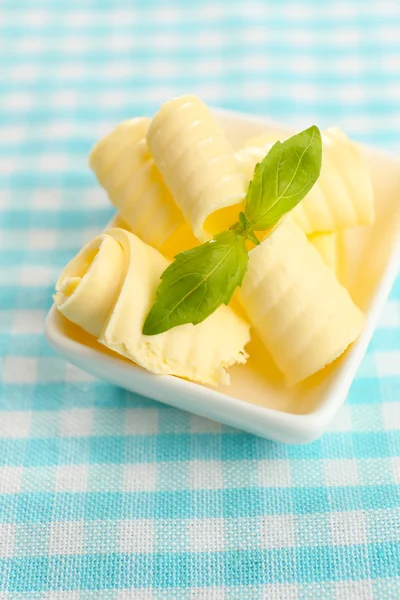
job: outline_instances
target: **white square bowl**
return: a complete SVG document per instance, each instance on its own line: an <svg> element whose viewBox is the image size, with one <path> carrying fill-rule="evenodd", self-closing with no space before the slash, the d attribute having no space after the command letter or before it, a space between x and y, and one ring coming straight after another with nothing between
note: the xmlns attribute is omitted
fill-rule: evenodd
<svg viewBox="0 0 400 600"><path fill-rule="evenodd" d="M106 349L65 319L53 306L46 319L46 335L52 347L72 363L95 376L132 391L159 401L270 439L290 443L303 443L312 441L322 434L336 412L346 399L349 388L368 346L380 313L396 277L400 255L400 157L392 156L376 149L363 147L371 169L375 194L376 220L373 226L354 228L340 237L341 270L338 277L349 290L355 302L363 309L367 316L365 328L361 336L340 359L306 382L292 388L287 388L272 361L264 350L262 358L255 359L251 351L261 343L255 338L249 345L250 359L246 365L239 365L230 369L231 385L210 388L171 376L154 375ZM269 120L229 111L215 110L215 114L220 121L232 145L237 148L247 139L267 131L293 133L290 129Z"/></svg>

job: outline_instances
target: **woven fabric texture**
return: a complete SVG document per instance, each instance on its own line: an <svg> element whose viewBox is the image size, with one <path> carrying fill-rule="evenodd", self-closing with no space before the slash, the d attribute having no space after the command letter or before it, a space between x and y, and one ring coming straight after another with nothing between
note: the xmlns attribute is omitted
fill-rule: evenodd
<svg viewBox="0 0 400 600"><path fill-rule="evenodd" d="M74 0L3 0L0 5L0 580L0 600L314 600L383 600L400 598L400 276L396 282L347 401L324 437L307 446L289 446L270 442L157 403L94 379L55 355L44 339L43 326L58 271L107 221L113 212L86 165L90 145L119 121L135 115L152 114L164 99L192 90L210 104L268 116L296 124L338 125L360 141L400 151L400 5L398 1L304 1Z"/></svg>

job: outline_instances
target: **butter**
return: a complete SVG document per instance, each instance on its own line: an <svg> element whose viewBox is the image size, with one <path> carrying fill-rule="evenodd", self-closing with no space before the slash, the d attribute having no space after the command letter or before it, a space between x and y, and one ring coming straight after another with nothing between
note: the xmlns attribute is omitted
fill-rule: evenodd
<svg viewBox="0 0 400 600"><path fill-rule="evenodd" d="M330 129L322 133L323 153L320 178L301 203L268 234L249 254L248 272L234 296L240 310L221 306L199 325L185 324L155 336L142 335L143 323L154 302L161 275L176 254L210 239L215 233L227 229L238 220L256 164L263 159L276 140L278 133L268 133L247 143L244 148L235 153L209 110L196 96L188 95L164 103L153 119L138 118L123 122L93 148L89 160L90 166L118 212L110 228L84 247L63 271L56 285L55 302L59 311L68 319L96 338L104 346L155 374L171 374L205 384L229 383L228 367L247 360L245 347L250 338L245 313L289 385L306 379L340 356L361 332L365 318L336 278L336 229L372 223L374 216L372 183L360 150L340 130Z"/></svg>
<svg viewBox="0 0 400 600"><path fill-rule="evenodd" d="M195 96L189 95L173 99L163 104L152 120L147 133L147 140L151 154L169 189L196 237L203 242L211 238L213 234L228 228L236 221L248 188L249 180L242 172L235 158L233 149L227 141L221 128L205 104Z"/></svg>
<svg viewBox="0 0 400 600"><path fill-rule="evenodd" d="M235 157L241 169L247 178L251 180L253 177L256 164L262 162L268 152L274 143L266 144L262 147L258 146L248 146L243 148L235 153Z"/></svg>
<svg viewBox="0 0 400 600"><path fill-rule="evenodd" d="M158 249L166 245L171 246L171 252L180 251L194 245L196 241L180 210L174 201L153 161L148 148L145 136L150 122L149 118L135 118L119 124L115 129L96 144L90 153L89 164L99 182L106 191L110 200L119 212L121 217L133 232L147 243Z"/></svg>
<svg viewBox="0 0 400 600"><path fill-rule="evenodd" d="M358 336L363 328L364 316L352 300L346 289L339 284L333 272L324 262L319 254L296 223L290 217L283 220L267 238L250 252L248 269L237 296L255 330L283 374L288 385L292 385L309 377L340 356Z"/></svg>
<svg viewBox="0 0 400 600"><path fill-rule="evenodd" d="M335 274L337 270L337 234L334 232L329 232L327 233L318 233L308 236L308 238L311 243L319 253L321 257L327 266L332 269Z"/></svg>
<svg viewBox="0 0 400 600"><path fill-rule="evenodd" d="M174 375L206 384L230 383L226 369L233 364L246 362L247 355L244 349L249 339L249 325L226 306L221 306L203 322L196 325L184 324L156 336L146 336L142 334L143 323L154 301L161 274L170 262L156 250L127 230L115 228L100 235L84 247L64 269L56 285L55 302L59 311L68 319L98 339L100 343L153 373Z"/></svg>

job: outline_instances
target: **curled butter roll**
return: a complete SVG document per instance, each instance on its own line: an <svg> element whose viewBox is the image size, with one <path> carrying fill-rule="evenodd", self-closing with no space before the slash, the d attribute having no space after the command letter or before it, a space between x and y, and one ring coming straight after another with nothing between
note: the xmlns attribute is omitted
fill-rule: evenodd
<svg viewBox="0 0 400 600"><path fill-rule="evenodd" d="M147 141L154 160L176 202L193 230L195 236L201 241L205 241L217 232L229 228L237 219L241 204L247 192L249 182L242 172L235 158L233 149L227 141L221 128L203 102L193 94L173 99L163 104L152 120L147 133Z"/></svg>
<svg viewBox="0 0 400 600"><path fill-rule="evenodd" d="M347 290L339 284L332 270L326 266L321 257L295 222L288 218L283 220L267 238L250 252L248 270L238 291L238 298L255 330L283 374L288 385L292 385L305 379L318 371L341 355L352 342L359 336L364 324L363 314L353 302Z"/></svg>
<svg viewBox="0 0 400 600"><path fill-rule="evenodd" d="M249 340L249 325L228 307L221 306L203 322L196 325L188 324L177 327L159 335L147 336L142 334L143 323L154 300L161 275L170 262L156 250L128 231L116 228L101 234L83 248L62 272L56 286L55 302L59 311L68 319L98 339L101 344L156 374L171 374L206 384L230 383L227 368L236 363L246 363L247 355L244 348Z"/></svg>
<svg viewBox="0 0 400 600"><path fill-rule="evenodd" d="M319 253L326 265L330 268L336 273L337 269L337 236L336 232L329 232L327 233L321 233L311 234L308 238L310 242L315 248Z"/></svg>
<svg viewBox="0 0 400 600"><path fill-rule="evenodd" d="M256 148L263 148L271 146L278 140L282 141L288 138L290 134L286 131L282 130L270 130L258 136L249 139L245 142L244 147L247 148L251 147Z"/></svg>
<svg viewBox="0 0 400 600"><path fill-rule="evenodd" d="M306 234L310 234L318 232L328 232L357 225L370 225L374 220L373 189L369 170L360 150L343 132L336 128L326 130L322 134L323 149L321 171L319 179L307 195L293 211L293 218ZM270 133L248 141L246 146L236 154L238 162L247 177L251 177L256 164L261 161L273 144Z"/></svg>
<svg viewBox="0 0 400 600"><path fill-rule="evenodd" d="M235 153L235 157L241 169L247 178L251 180L253 177L256 164L259 163L263 160L274 143L261 147L257 146L247 146Z"/></svg>
<svg viewBox="0 0 400 600"><path fill-rule="evenodd" d="M116 213L111 220L107 225L105 229L105 231L116 228L121 228L130 231L132 231L130 227L127 222L123 219L119 213Z"/></svg>
<svg viewBox="0 0 400 600"><path fill-rule="evenodd" d="M89 164L99 182L106 191L109 198L131 230L147 243L159 250L172 238L189 237L190 229L185 223L182 213L176 205L153 161L148 148L145 136L150 122L149 118L136 118L122 123L95 145L89 156ZM196 240L191 236L190 241L176 247L180 250L193 244Z"/></svg>

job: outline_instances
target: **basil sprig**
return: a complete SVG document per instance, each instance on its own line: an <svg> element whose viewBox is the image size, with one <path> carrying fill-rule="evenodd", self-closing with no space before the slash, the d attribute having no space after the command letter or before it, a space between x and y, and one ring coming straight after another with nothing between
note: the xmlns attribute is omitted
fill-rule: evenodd
<svg viewBox="0 0 400 600"><path fill-rule="evenodd" d="M245 245L245 237L234 231L225 231L216 235L213 240L202 245L180 253L163 273L156 295L156 300L144 323L143 334L150 335L161 333L173 327L186 323L196 324L202 321L219 307L222 303L228 304L236 287L240 285L247 268L248 256Z"/></svg>
<svg viewBox="0 0 400 600"><path fill-rule="evenodd" d="M319 177L322 157L322 145L320 131L315 125L281 143L275 143L261 163L257 164L246 197L244 211L239 214L239 222L233 225L230 230L219 233L209 242L180 253L162 274L155 301L144 323L143 334L148 335L159 334L179 325L189 323L196 324L202 322L222 304L228 304L236 288L240 286L247 268L248 258L245 241L249 240L259 245L255 232L268 230L278 223L281 218L292 210L309 192Z"/></svg>

